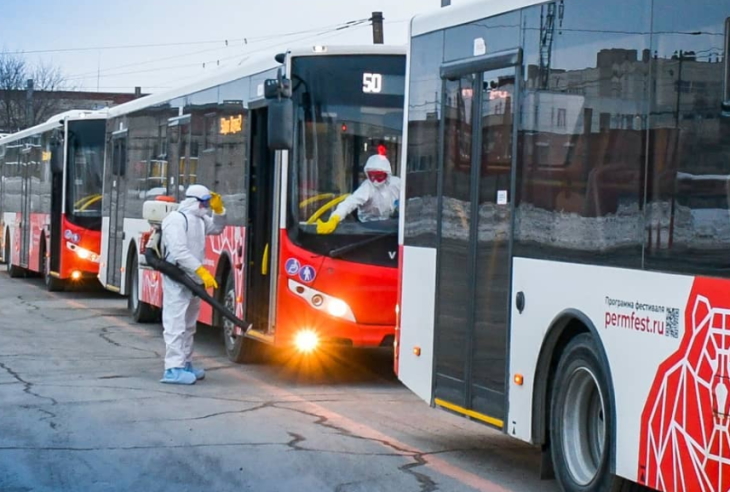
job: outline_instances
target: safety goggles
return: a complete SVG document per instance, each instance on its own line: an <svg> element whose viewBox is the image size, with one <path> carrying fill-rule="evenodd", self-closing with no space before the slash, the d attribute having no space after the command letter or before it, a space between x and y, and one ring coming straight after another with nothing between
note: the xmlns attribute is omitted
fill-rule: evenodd
<svg viewBox="0 0 730 492"><path fill-rule="evenodd" d="M190 197L190 196L187 198L194 198L203 206L207 208L211 207L210 206L210 201L212 197L211 195L206 195L202 197Z"/></svg>
<svg viewBox="0 0 730 492"><path fill-rule="evenodd" d="M377 183L381 183L387 180L388 175L386 172L382 171L369 171L366 173L368 178L373 182Z"/></svg>

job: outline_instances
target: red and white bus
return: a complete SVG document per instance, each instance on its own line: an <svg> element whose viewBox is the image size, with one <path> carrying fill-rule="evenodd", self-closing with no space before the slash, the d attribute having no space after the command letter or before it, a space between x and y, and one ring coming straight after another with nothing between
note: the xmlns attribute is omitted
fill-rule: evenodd
<svg viewBox="0 0 730 492"><path fill-rule="evenodd" d="M730 155L730 67L728 63L730 0L562 0L551 2L508 0L475 2L416 17L411 24L401 202L399 311L396 341L396 369L401 380L428 404L476 420L543 449L543 476L554 475L565 492L645 490L724 492L730 489Z"/></svg>
<svg viewBox="0 0 730 492"><path fill-rule="evenodd" d="M142 217L143 202L163 196L181 199L188 184L201 183L221 194L226 204L229 224L222 236L208 238L205 266L214 272L220 287L214 294L239 316L254 324L244 335L204 304L199 321L221 327L229 358L245 363L260 341L280 347L298 346L307 350L322 342L361 347L393 346L397 284L397 219L362 224L353 216L343 221L332 235L317 235L316 219L326 219L335 206L364 180L363 166L369 157L378 152L390 158L394 174L399 173L405 82L405 48L376 46L338 48L317 46L262 58L185 87L153 95L110 109L108 122L103 211L103 236L100 280L107 288L128 296L130 309L138 322L157 319L162 297L160 274L144 267L139 242L150 226ZM283 129L284 122L269 120L271 102L266 97L266 83L282 79L291 84L293 142L288 150L269 149L269 129Z"/></svg>
<svg viewBox="0 0 730 492"><path fill-rule="evenodd" d="M70 111L50 118L47 122L0 139L0 253L11 277L17 277L33 272L43 275L48 290L61 290L69 283L86 279L95 280L98 274L101 233L101 201L105 122L105 111Z"/></svg>

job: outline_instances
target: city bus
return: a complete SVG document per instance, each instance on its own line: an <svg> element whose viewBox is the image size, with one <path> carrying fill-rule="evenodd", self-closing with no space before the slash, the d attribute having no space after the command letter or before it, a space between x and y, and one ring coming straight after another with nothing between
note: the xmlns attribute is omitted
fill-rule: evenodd
<svg viewBox="0 0 730 492"><path fill-rule="evenodd" d="M405 82L405 47L372 46L358 47L315 46L248 60L237 67L182 87L111 108L107 125L100 281L108 289L126 295L133 318L139 322L159 320L163 292L160 274L146 266L141 252L150 226L142 217L143 202L150 200L181 200L189 184L200 183L221 194L226 204L228 223L223 235L208 237L205 265L216 276L219 287L212 294L252 327L245 333L203 304L199 322L221 328L229 359L243 363L256 356L261 344L298 348L306 352L322 346L393 347L397 288L397 217L375 222L359 222L355 213L343 220L331 235L317 234L317 222L325 219L365 179L363 168L369 157L378 154L389 158L395 176L399 173ZM270 147L270 132L290 134L288 145ZM269 98L266 94L280 85L288 87L284 97ZM284 100L290 104L289 121L275 110Z"/></svg>
<svg viewBox="0 0 730 492"><path fill-rule="evenodd" d="M721 492L730 488L730 178L730 131L729 0L560 0L549 2L530 0L483 1L445 8L413 18L410 29L399 239L400 267L395 368L401 381L430 405L484 424L542 449L542 478L555 477L564 492L651 490Z"/></svg>
<svg viewBox="0 0 730 492"><path fill-rule="evenodd" d="M54 116L44 123L4 137L0 139L0 255L0 259L11 277L19 277L28 274L40 274L45 280L46 287L51 291L63 290L67 285L85 281L95 282L98 274L101 234L101 201L105 122L105 111L89 111L73 110Z"/></svg>

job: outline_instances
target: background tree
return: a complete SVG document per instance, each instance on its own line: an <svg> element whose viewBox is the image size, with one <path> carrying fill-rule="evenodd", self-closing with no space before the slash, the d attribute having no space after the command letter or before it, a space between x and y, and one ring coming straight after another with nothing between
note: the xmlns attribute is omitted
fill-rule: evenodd
<svg viewBox="0 0 730 492"><path fill-rule="evenodd" d="M60 102L53 92L61 90L69 90L73 89L68 83L64 74L60 68L49 63L41 62L34 64L29 63L22 54L0 53L0 132L14 132L44 122L50 117L59 112ZM29 79L33 79L34 87L33 96L32 113L30 125L28 119L26 86Z"/></svg>

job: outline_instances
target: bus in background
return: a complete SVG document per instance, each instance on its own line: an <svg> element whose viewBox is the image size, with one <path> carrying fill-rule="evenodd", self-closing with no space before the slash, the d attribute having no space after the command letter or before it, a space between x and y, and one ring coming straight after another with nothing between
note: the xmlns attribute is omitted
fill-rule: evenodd
<svg viewBox="0 0 730 492"><path fill-rule="evenodd" d="M150 225L142 218L143 202L161 197L181 200L188 185L198 182L221 194L227 206L228 225L223 235L208 238L205 265L216 276L219 287L213 294L254 327L244 334L203 304L200 322L220 327L230 360L245 362L256 353L259 342L310 351L323 342L359 347L393 346L397 284L397 217L375 222L359 222L355 214L343 220L332 234L318 235L317 220L326 220L333 209L365 179L363 168L368 158L379 153L391 161L394 176L399 174L405 80L405 48L378 46L342 48L317 46L263 58L188 86L150 96L110 109L107 130L100 281L109 289L128 296L128 306L136 321L156 320L163 301L160 274L145 267L141 247ZM284 98L291 104L290 119L269 111L276 101L265 97L272 84L286 84L290 92ZM292 137L285 150L269 148L269 132L283 132Z"/></svg>
<svg viewBox="0 0 730 492"><path fill-rule="evenodd" d="M52 291L63 290L68 283L96 279L98 274L101 233L101 200L105 121L105 111L87 111L73 110L54 116L44 123L0 139L0 257L11 277L18 277L30 273L37 273L44 277L47 288Z"/></svg>
<svg viewBox="0 0 730 492"><path fill-rule="evenodd" d="M565 492L593 492L613 490L726 491L730 485L728 434L730 422L730 184L730 67L728 63L730 0L582 0L489 2L447 8L414 19L411 26L400 229L401 266L396 343L396 369L399 379L429 404L485 424L543 449L543 476L554 475Z"/></svg>

